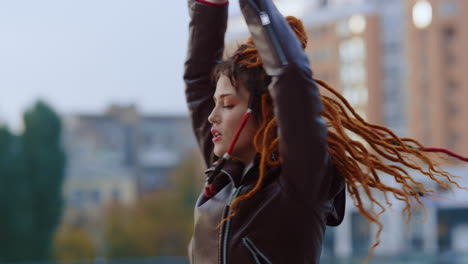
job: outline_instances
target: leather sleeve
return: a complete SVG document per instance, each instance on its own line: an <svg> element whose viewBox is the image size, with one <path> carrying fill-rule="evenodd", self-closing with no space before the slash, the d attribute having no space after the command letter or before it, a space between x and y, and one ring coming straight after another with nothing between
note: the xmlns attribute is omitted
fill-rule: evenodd
<svg viewBox="0 0 468 264"><path fill-rule="evenodd" d="M319 90L312 77L309 61L299 41L284 17L277 9L271 0L240 0L241 10L264 65L264 69L272 78L269 90L274 102L274 109L277 120L280 140L279 145L282 158L282 173L280 181L285 191L305 202L312 206L317 206L319 200L324 201L328 199L331 185L333 178L328 170L331 161L327 145L327 126L325 121L321 116L323 106L319 96Z"/></svg>
<svg viewBox="0 0 468 264"><path fill-rule="evenodd" d="M192 122L192 126L199 146L201 150L205 162L208 168L213 163L214 159L212 137L210 132L211 126L207 119L211 111L214 108L213 97L216 85L210 80L211 73L215 65L221 61L224 48L224 37L227 25L228 9L228 5L218 6L204 4L193 0L189 0L188 4L190 20L188 49L185 63L184 74L185 90L186 98Z"/></svg>

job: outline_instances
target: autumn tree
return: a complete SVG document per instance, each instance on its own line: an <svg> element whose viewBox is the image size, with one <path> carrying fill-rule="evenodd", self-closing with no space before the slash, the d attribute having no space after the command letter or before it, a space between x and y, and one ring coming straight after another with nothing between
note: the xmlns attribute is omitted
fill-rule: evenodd
<svg viewBox="0 0 468 264"><path fill-rule="evenodd" d="M107 253L109 258L120 258L162 256L187 256L187 248L193 229L193 208L203 184L203 174L201 158L197 153L192 153L186 157L180 165L170 173L170 186L163 190L156 191L144 197L134 206L128 207L117 204L110 206L107 211L105 236L107 244Z"/></svg>
<svg viewBox="0 0 468 264"><path fill-rule="evenodd" d="M54 260L63 263L72 263L78 261L82 261L91 262L95 260L97 255L97 247L94 241L88 232L88 231L78 226L62 226L62 228L56 233L54 241Z"/></svg>

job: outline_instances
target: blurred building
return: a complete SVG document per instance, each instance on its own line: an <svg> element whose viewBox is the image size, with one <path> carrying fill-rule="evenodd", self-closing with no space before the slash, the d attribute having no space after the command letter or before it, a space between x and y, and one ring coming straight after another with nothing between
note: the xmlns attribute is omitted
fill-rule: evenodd
<svg viewBox="0 0 468 264"><path fill-rule="evenodd" d="M105 220L104 214L108 205L114 203L128 206L132 205L147 193L170 187L170 173L195 146L195 139L192 132L190 118L186 115L162 114L142 114L132 105L128 106L112 105L103 114L77 114L64 117L64 143L67 156L66 176L64 184L64 197L66 202L64 212L63 225L78 226L86 229L97 243L100 252L105 252L104 234Z"/></svg>
<svg viewBox="0 0 468 264"><path fill-rule="evenodd" d="M414 211L409 226L405 225L406 215L401 214L404 207L403 203L392 197L388 197L393 206L387 209L381 216L381 222L384 228L380 238L381 244L375 249L375 255L380 256L413 255L438 255L451 254L455 257L456 253L468 253L468 191L454 188L454 193L438 187L423 178L427 177L417 173L410 173L413 177L436 191L430 198L423 197L422 201L427 209L427 218L425 222L423 209ZM333 228L327 227L327 236L324 247L324 254L345 257L367 255L369 248L375 241L377 226L368 222L358 211L348 196L345 219L340 226ZM464 176L468 175L468 168L445 167L452 175ZM468 180L465 176L458 180L462 186L468 186ZM391 186L399 187L395 184L391 184L391 180L382 175L382 179ZM377 194L376 199L385 205L385 201L382 195ZM363 204L367 204L365 198Z"/></svg>
<svg viewBox="0 0 468 264"><path fill-rule="evenodd" d="M426 35L431 36L432 44L428 40L423 44L414 40L420 30L414 28L411 16L414 1L350 0L316 0L303 3L302 8L288 8L283 1L277 1L279 10L285 15L294 15L302 19L309 35L309 43L306 51L309 57L315 78L322 79L338 90L367 121L388 127L402 137L410 136L422 140L422 134L415 133L424 119L438 120L439 127L426 127L427 138L435 138L443 131L447 134L448 119L443 121L436 112L456 111L457 121L449 121L452 127L457 126L459 135L454 137L460 144L462 131L466 131L467 122L462 120L468 113L460 108L450 110L438 101L446 100L440 93L434 94L433 101L429 100L430 93L420 88L430 82L441 89L451 90L446 96L463 103L463 98L468 98L466 81L461 81L463 70L468 68L466 56L460 49L468 46L466 32L461 19L449 18L451 13L462 14L461 1L435 1L444 14L445 25L450 21L459 23L452 29L442 28L442 24ZM422 224L423 211L415 212L409 230L405 225L402 203L392 198L393 207L384 213L381 220L385 228L381 236L381 242L374 255L389 256L408 254L430 254L457 250L468 251L468 192L456 189L454 194L437 188L437 195L448 199L436 202L424 198L428 220ZM377 227L370 224L359 212L348 196L345 221L336 228L327 228L323 249L324 256L335 256L347 258L354 256L366 256L370 247L373 243ZM249 36L243 17L238 14L229 20L226 50L228 55ZM468 169L445 167L451 173L458 176L468 176ZM464 143L454 149L461 154L467 155L468 146ZM441 141L425 141L432 146L452 147ZM443 72L449 60L455 60L457 66ZM440 49L423 53L425 44ZM414 97L424 98L424 107L414 102ZM431 77L423 84L415 84L422 76ZM426 177L414 172L412 176L424 182ZM396 187L393 179L381 176L387 183ZM468 177L461 180L461 186L468 186ZM418 70L431 67L424 75ZM416 55L420 55L418 64L413 63ZM447 76L458 76L451 83ZM444 73L434 75L435 69ZM459 38L456 45L453 38ZM464 1L464 10L468 2Z"/></svg>
<svg viewBox="0 0 468 264"><path fill-rule="evenodd" d="M407 78L409 121L410 136L420 139L423 144L433 146L449 148L463 155L468 157L468 137L466 137L468 129L468 106L467 102L468 94L468 27L468 2L464 0L435 0L421 1L412 0L406 1L405 10L407 23L406 38L408 70Z"/></svg>
<svg viewBox="0 0 468 264"><path fill-rule="evenodd" d="M146 193L163 188L169 187L168 174L182 159L186 151L195 147L195 142L191 129L191 124L187 115L170 115L166 114L154 115L144 115L138 112L134 106L122 106L112 105L104 114L81 114L65 117L64 138L68 160L65 187L65 194L68 207L75 208L100 208L104 204L110 201L116 201L126 204L130 204Z"/></svg>

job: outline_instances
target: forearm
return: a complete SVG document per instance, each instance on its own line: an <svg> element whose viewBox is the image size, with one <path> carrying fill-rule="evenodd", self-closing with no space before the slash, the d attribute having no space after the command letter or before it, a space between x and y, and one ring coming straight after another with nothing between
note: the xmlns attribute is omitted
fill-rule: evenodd
<svg viewBox="0 0 468 264"><path fill-rule="evenodd" d="M189 17L190 15L189 32L188 49L185 64L185 73L184 78L198 78L202 75L207 76L211 73L212 68L221 60L224 49L224 37L227 26L227 6L220 6L216 7L210 6L200 3L201 0L189 0ZM212 1L220 1L218 0L209 0Z"/></svg>
<svg viewBox="0 0 468 264"><path fill-rule="evenodd" d="M282 159L282 178L290 192L309 200L315 201L328 191L329 180L326 176L327 164L329 160L327 150L327 128L325 120L321 116L323 106L320 99L318 87L313 80L308 58L300 42L283 15L279 13L272 0L240 0L241 9L262 61L264 68L268 75L272 76L272 81L268 88L273 101L280 139L279 146Z"/></svg>
<svg viewBox="0 0 468 264"><path fill-rule="evenodd" d="M221 61L224 48L224 37L227 25L227 5L223 6L212 6L200 3L193 0L189 0L189 13L190 17L188 49L186 58L184 75L186 99L192 120L193 129L198 142L207 165L211 164L212 156L212 146L210 130L211 126L207 121L208 115L214 106L212 97L214 93L215 87L210 78L212 70L219 61Z"/></svg>

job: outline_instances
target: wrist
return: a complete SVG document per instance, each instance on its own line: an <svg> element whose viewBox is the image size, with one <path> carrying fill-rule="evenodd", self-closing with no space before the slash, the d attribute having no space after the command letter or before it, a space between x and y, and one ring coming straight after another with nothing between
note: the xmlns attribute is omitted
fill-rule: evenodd
<svg viewBox="0 0 468 264"><path fill-rule="evenodd" d="M229 2L230 1L224 0L217 0L219 1L213 0L196 0L197 2L208 5L215 6L223 6L228 4Z"/></svg>

